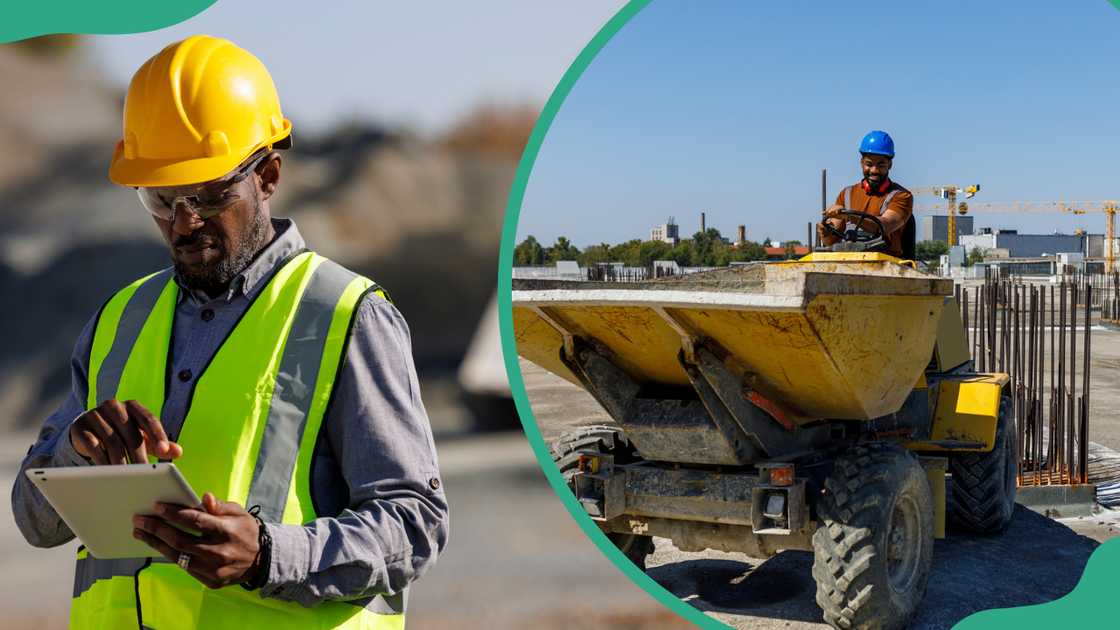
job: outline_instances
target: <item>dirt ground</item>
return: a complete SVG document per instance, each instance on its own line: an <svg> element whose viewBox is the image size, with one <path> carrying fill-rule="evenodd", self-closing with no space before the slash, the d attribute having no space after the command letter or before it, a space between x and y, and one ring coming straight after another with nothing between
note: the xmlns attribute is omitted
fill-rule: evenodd
<svg viewBox="0 0 1120 630"><path fill-rule="evenodd" d="M950 531L950 537L935 542L934 564L925 598L914 620L914 628L948 628L971 613L991 608L1028 605L1052 601L1069 592L1079 582L1086 560L1099 543L1120 535L1120 513L1105 510L1093 516L1055 521L1018 506L1010 528L997 537L978 537ZM689 554L675 549L669 541L657 538L656 550L648 562L648 574L671 592L710 615L736 628L824 628L811 575L812 553L786 550L769 559L751 558L744 554L710 551ZM607 422L609 417L585 391L523 359L521 366L533 412L546 442L577 426ZM1120 415L1114 411L1120 398L1120 332L1094 330L1093 339L1090 440L1120 451ZM1007 577L1031 575L1030 587Z"/></svg>

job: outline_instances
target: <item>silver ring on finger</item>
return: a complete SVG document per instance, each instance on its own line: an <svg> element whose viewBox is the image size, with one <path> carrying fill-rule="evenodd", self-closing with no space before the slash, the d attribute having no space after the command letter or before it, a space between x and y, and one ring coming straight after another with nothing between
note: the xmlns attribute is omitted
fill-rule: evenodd
<svg viewBox="0 0 1120 630"><path fill-rule="evenodd" d="M180 553L178 557L177 562L178 566L182 568L184 571L188 569L191 559L191 555L186 553Z"/></svg>

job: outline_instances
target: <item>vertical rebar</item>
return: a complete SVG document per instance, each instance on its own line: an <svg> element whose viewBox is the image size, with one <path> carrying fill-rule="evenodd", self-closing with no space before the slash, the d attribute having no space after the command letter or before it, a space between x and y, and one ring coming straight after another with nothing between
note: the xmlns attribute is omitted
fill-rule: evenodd
<svg viewBox="0 0 1120 630"><path fill-rule="evenodd" d="M1006 331L1009 323L1008 314L1008 304L1006 296L1007 287L1002 281L996 280L993 286L996 295L997 323L998 334L995 344L996 348L995 352L999 362L993 361L992 371L1008 373L1014 382L1013 370L1009 368L1007 338Z"/></svg>
<svg viewBox="0 0 1120 630"><path fill-rule="evenodd" d="M978 360L977 370L981 372L985 372L985 365L986 351L984 347L984 341L986 337L985 329L986 315L985 309L987 301L987 284L980 286L978 289L976 321L976 356Z"/></svg>
<svg viewBox="0 0 1120 630"><path fill-rule="evenodd" d="M1055 312L1055 304L1054 286L1050 285L1050 317L1049 321L1050 333L1050 345L1051 349L1050 360L1050 380L1052 388L1055 381L1055 356L1054 351L1056 347L1055 342L1055 327L1056 323Z"/></svg>
<svg viewBox="0 0 1120 630"><path fill-rule="evenodd" d="M1018 438L1017 442L1019 449L1025 452L1031 447L1035 434L1033 427L1035 416L1035 407L1034 394L1036 385L1037 365L1036 359L1037 345L1037 288L1031 285L1029 289L1028 332L1028 387L1026 399L1026 406L1028 410L1025 416L1025 422L1018 424ZM1021 470L1022 457L1017 455L1016 460L1020 465Z"/></svg>
<svg viewBox="0 0 1120 630"><path fill-rule="evenodd" d="M1038 375L1038 391L1036 397L1036 406L1034 428L1036 436L1032 451L1032 458L1035 463L1035 484L1041 483L1040 467L1041 468L1043 432L1044 419L1046 415L1043 402L1046 391L1046 371L1045 367L1046 349L1046 292L1045 287L1039 287L1039 306L1037 316L1039 322L1038 337L1039 348L1037 369Z"/></svg>
<svg viewBox="0 0 1120 630"><path fill-rule="evenodd" d="M1064 466L1064 432L1066 401L1065 358L1066 342L1067 288L1063 278L1060 289L1060 306L1059 310L1060 318L1058 330L1059 347L1057 372L1058 376L1056 434L1051 438L1053 443L1056 457L1053 464L1058 474L1059 484L1062 480L1061 471Z"/></svg>
<svg viewBox="0 0 1120 630"><path fill-rule="evenodd" d="M996 291L991 291L991 307L988 311L988 316L991 320L988 329L988 370L996 370L996 313L999 306L996 301L997 295Z"/></svg>
<svg viewBox="0 0 1120 630"><path fill-rule="evenodd" d="M1080 483L1088 484L1088 425L1090 409L1091 332L1091 312L1090 301L1087 295L1086 304L1083 345L1082 392L1082 415L1079 430L1079 467L1081 474Z"/></svg>
<svg viewBox="0 0 1120 630"><path fill-rule="evenodd" d="M1019 364L1020 349L1019 324L1019 313L1020 309L1019 294L1019 286L1009 283L1005 286L1009 294L1008 304L1005 306L1004 313L1010 315L1010 337L1007 336L1006 316L1005 325L1001 327L1001 331L1010 343L1011 356L1007 362L1010 367L1014 397L1014 407L1015 417L1018 424L1022 424L1022 411L1021 398L1023 382ZM1006 308L1010 306L1010 314Z"/></svg>
<svg viewBox="0 0 1120 630"><path fill-rule="evenodd" d="M1041 401L1044 390L1044 379L1045 375L1044 364L1045 340L1044 314L1045 292L1044 288L1038 287L1035 307L1034 311L1035 331L1034 335L1036 348L1033 370L1035 377L1035 388L1032 403L1032 421L1033 447L1035 443L1041 443L1042 437L1042 412ZM1031 450L1032 456L1037 447Z"/></svg>
<svg viewBox="0 0 1120 630"><path fill-rule="evenodd" d="M961 296L961 300L958 304L961 310L962 322L966 338L966 342L971 351L971 336L969 316L969 300L968 296L969 292L967 288L962 286Z"/></svg>
<svg viewBox="0 0 1120 630"><path fill-rule="evenodd" d="M1067 392L1067 399L1066 403L1067 409L1066 416L1068 420L1069 427L1066 432L1065 437L1065 452L1064 465L1061 472L1064 483L1072 483L1073 479L1072 473L1073 463L1073 438L1072 440L1075 410L1075 399L1072 392Z"/></svg>
<svg viewBox="0 0 1120 630"><path fill-rule="evenodd" d="M1075 469L1074 447L1076 438L1077 421L1075 404L1077 399L1076 390L1077 355L1076 350L1077 319L1079 299L1079 288L1075 283L1071 288L1070 341L1070 370L1069 377L1070 381L1068 390L1069 402L1068 424L1066 436L1067 442L1066 451L1067 455L1066 464L1068 479L1072 482Z"/></svg>

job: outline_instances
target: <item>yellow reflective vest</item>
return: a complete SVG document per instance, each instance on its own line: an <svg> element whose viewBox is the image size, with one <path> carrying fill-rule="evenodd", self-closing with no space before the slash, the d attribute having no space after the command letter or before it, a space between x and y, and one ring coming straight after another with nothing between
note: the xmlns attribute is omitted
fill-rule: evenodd
<svg viewBox="0 0 1120 630"><path fill-rule="evenodd" d="M260 505L264 521L299 525L317 518L310 495L311 457L344 353L354 311L370 291L386 297L377 285L312 252L301 252L285 262L256 297L197 380L179 438L185 454L174 462L193 488L246 506ZM69 626L76 629L234 629L303 630L312 629L395 630L404 628L406 591L353 601L330 601L308 608L233 586L213 591L164 558L96 559L83 549L78 555ZM87 410L108 399L136 400L151 410L162 410L177 289L170 269L141 279L113 295L98 317L91 347Z"/></svg>

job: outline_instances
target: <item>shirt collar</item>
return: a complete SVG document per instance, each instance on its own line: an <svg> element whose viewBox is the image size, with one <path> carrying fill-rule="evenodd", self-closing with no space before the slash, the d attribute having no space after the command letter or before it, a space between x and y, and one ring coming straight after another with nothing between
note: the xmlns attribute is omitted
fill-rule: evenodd
<svg viewBox="0 0 1120 630"><path fill-rule="evenodd" d="M297 227L291 219L283 218L272 218L271 222L275 232L275 238L256 255L249 265L232 279L226 294L214 298L202 292L189 289L176 273L175 280L180 288L179 301L189 296L195 303L204 304L220 297L228 302L240 295L250 295L267 278L271 276L274 270L292 255L306 247L305 242Z"/></svg>

